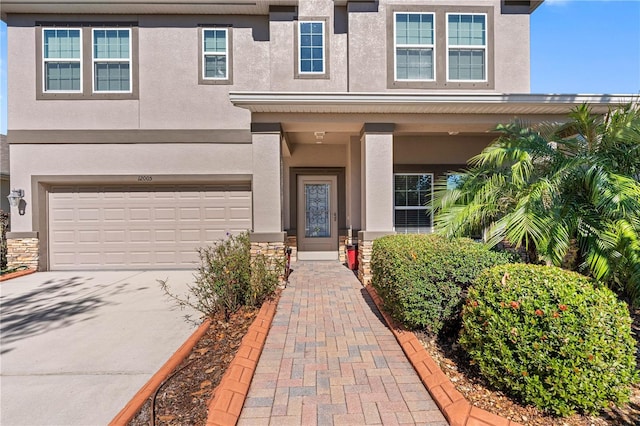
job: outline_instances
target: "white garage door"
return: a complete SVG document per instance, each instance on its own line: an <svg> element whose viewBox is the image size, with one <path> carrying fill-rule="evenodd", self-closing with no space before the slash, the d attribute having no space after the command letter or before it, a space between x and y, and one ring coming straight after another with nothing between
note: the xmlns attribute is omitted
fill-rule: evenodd
<svg viewBox="0 0 640 426"><path fill-rule="evenodd" d="M251 228L251 193L247 185L153 186L55 186L50 189L48 202L49 222L49 269L54 270L110 269L150 269L195 268L199 263L197 249L225 237L226 233L236 234Z"/></svg>

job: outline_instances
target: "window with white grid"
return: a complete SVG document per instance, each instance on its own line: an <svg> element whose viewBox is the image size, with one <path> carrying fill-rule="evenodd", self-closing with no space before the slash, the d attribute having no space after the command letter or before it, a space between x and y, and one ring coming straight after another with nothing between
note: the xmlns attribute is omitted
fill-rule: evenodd
<svg viewBox="0 0 640 426"><path fill-rule="evenodd" d="M487 14L457 14L449 13L447 17L447 81L487 81Z"/></svg>
<svg viewBox="0 0 640 426"><path fill-rule="evenodd" d="M203 58L202 63L202 75L204 79L219 80L228 80L229 61L228 46L228 30L224 28L217 29L207 29L203 30L202 44L203 42L202 51Z"/></svg>
<svg viewBox="0 0 640 426"><path fill-rule="evenodd" d="M131 61L131 29L109 28L92 29L93 90L96 93L131 93L132 72Z"/></svg>
<svg viewBox="0 0 640 426"><path fill-rule="evenodd" d="M65 28L61 29L53 28L44 28L42 32L43 74L43 92L78 93L82 91L82 33L80 28Z"/></svg>
<svg viewBox="0 0 640 426"><path fill-rule="evenodd" d="M422 174L414 173L396 173L394 176L394 226L397 233L427 233L432 231L432 211L431 204L433 193L433 173Z"/></svg>
<svg viewBox="0 0 640 426"><path fill-rule="evenodd" d="M425 13L395 12L394 16L395 80L422 81L431 81L435 79L435 18L433 13Z"/></svg>

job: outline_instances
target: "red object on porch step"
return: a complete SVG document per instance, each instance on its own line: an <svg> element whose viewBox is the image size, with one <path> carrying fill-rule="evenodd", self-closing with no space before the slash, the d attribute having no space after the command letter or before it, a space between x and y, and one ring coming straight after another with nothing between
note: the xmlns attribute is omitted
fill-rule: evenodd
<svg viewBox="0 0 640 426"><path fill-rule="evenodd" d="M357 245L353 244L355 245L347 245L347 257L348 265L349 269L353 270L357 270L358 268L358 250Z"/></svg>

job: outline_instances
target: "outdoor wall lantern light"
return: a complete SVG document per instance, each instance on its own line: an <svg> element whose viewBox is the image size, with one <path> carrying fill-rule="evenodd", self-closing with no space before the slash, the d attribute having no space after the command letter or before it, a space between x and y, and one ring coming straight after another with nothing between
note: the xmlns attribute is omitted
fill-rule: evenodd
<svg viewBox="0 0 640 426"><path fill-rule="evenodd" d="M24 190L20 189L12 189L10 193L11 194L7 196L9 203L12 207L18 207L21 201L23 200L24 196Z"/></svg>

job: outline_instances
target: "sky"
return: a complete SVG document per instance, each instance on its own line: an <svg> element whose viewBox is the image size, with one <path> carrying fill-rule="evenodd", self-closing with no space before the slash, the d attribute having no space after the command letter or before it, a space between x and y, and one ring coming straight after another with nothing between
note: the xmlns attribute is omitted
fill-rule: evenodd
<svg viewBox="0 0 640 426"><path fill-rule="evenodd" d="M640 94L640 0L547 0L531 15L531 93L624 94Z"/></svg>
<svg viewBox="0 0 640 426"><path fill-rule="evenodd" d="M531 15L531 93L628 94L640 94L640 0L547 0ZM7 134L7 70L6 24L0 21L0 134Z"/></svg>

